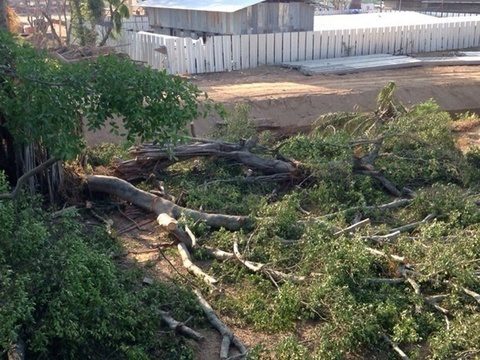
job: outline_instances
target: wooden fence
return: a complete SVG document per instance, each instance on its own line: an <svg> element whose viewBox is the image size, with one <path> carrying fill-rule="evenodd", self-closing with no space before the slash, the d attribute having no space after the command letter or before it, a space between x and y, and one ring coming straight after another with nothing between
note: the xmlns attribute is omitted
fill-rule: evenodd
<svg viewBox="0 0 480 360"><path fill-rule="evenodd" d="M425 52L465 49L480 46L480 17L464 17L460 18L443 19L442 23L418 25L320 31L242 35L217 36L209 37L205 43L200 39L185 38L160 35L147 32L123 31L121 36L109 43L135 60L144 62L156 69L164 69L173 74L193 74L247 69L268 64L280 64L284 62L334 58L349 56L387 53L388 54L410 54Z"/></svg>

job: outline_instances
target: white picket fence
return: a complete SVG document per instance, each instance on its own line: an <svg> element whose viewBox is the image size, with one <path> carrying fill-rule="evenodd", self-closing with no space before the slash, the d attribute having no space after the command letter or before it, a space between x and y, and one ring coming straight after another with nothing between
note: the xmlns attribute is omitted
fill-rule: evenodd
<svg viewBox="0 0 480 360"><path fill-rule="evenodd" d="M420 25L322 31L218 36L208 37L206 43L201 39L174 37L145 32L124 31L119 38L110 41L109 45L115 45L119 51L127 53L134 60L143 62L156 69L164 69L173 74L194 74L248 69L268 64L280 64L284 62L299 61L385 53L390 54L410 54L425 52L465 49L480 46L480 17L464 17L462 18L444 18L445 22Z"/></svg>

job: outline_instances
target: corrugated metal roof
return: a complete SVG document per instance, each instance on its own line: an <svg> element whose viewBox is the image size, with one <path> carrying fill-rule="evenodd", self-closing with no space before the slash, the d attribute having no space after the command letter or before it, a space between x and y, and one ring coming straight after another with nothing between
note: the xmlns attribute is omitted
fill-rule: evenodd
<svg viewBox="0 0 480 360"><path fill-rule="evenodd" d="M231 13L264 1L265 0L146 0L144 1L138 1L139 6L145 7L192 10L202 11L223 12L227 12Z"/></svg>

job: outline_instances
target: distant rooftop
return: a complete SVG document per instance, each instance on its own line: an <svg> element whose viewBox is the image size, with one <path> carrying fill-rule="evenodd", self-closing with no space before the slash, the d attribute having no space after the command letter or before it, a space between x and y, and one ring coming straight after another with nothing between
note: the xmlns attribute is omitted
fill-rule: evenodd
<svg viewBox="0 0 480 360"><path fill-rule="evenodd" d="M148 0L142 1L138 0L138 5L144 7L156 8L177 9L202 11L223 12L231 13L262 2L265 0Z"/></svg>
<svg viewBox="0 0 480 360"><path fill-rule="evenodd" d="M314 31L333 30L345 29L368 28L395 26L403 26L418 25L442 23L458 20L458 17L446 18L440 18L415 12L405 11L400 12L389 12L377 13L357 14L335 15L327 15L315 16L314 21Z"/></svg>

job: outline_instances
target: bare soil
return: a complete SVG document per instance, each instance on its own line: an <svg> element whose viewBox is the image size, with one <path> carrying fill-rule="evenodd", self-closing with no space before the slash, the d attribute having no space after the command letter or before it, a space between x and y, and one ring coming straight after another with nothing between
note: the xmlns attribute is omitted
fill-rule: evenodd
<svg viewBox="0 0 480 360"><path fill-rule="evenodd" d="M193 82L209 94L210 98L229 107L242 101L250 105L252 118L260 129L267 129L290 133L309 127L319 115L330 112L343 111L366 111L374 109L377 94L388 82L393 81L397 84L397 97L407 106L433 98L445 110L451 112L460 112L480 108L478 100L480 93L480 66L469 66L418 68L380 71L343 75L325 75L305 76L294 70L278 67L268 66L240 72L206 74L192 78ZM199 133L206 133L219 119L211 118L197 121L196 127Z"/></svg>
<svg viewBox="0 0 480 360"><path fill-rule="evenodd" d="M208 93L209 98L230 108L239 103L246 103L250 105L252 118L260 130L271 130L286 135L309 129L311 125L321 114L340 111L368 111L374 109L378 92L391 80L397 84L397 97L407 106L433 98L443 109L452 113L480 109L480 66L460 66L417 68L379 71L342 75L325 75L305 76L295 70L274 66L265 66L245 71L206 74L190 77L191 81ZM120 142L121 139L109 133L108 129L93 133L86 133L87 141L91 146L103 142ZM195 123L196 135L201 136L208 134L221 119L212 115L205 119L198 119Z"/></svg>

